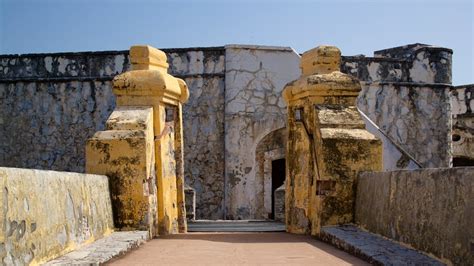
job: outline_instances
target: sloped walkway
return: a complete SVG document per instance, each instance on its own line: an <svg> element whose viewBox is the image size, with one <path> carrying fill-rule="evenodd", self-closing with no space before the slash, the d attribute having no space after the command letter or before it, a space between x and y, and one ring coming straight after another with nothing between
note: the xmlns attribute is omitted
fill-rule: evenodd
<svg viewBox="0 0 474 266"><path fill-rule="evenodd" d="M367 265L367 263L327 244L316 240L310 236L294 235L282 232L265 232L261 233L249 232L226 233L192 233L162 237L149 241L137 249L120 258L111 261L110 265Z"/></svg>

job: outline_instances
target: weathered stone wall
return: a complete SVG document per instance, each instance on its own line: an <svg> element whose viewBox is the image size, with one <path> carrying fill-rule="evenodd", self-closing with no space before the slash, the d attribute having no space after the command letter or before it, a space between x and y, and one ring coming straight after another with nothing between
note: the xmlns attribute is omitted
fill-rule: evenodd
<svg viewBox="0 0 474 266"><path fill-rule="evenodd" d="M0 176L2 207L0 211L0 257L3 265L20 265L37 264L59 256L73 250L79 246L109 234L113 229L112 209L107 176L37 170L0 167Z"/></svg>
<svg viewBox="0 0 474 266"><path fill-rule="evenodd" d="M300 74L298 54L290 48L278 47L228 45L226 49L225 102L225 170L226 186L225 190L227 219L258 219L267 218L267 212L262 208L264 201L262 197L264 189L263 178L258 177L259 168L256 159L256 150L259 143L264 137L273 131L285 127L286 107L281 95L284 85L290 81L296 79Z"/></svg>
<svg viewBox="0 0 474 266"><path fill-rule="evenodd" d="M111 89L110 79L116 74L127 69L128 65L127 55L122 52L99 52L95 53L77 53L24 55L20 56L16 55L4 56L0 57L0 165L5 166L84 172L84 149L86 139L93 135L95 131L103 129L105 121L113 109L115 102Z"/></svg>
<svg viewBox="0 0 474 266"><path fill-rule="evenodd" d="M85 141L96 132L104 129L105 122L115 107L115 98L113 94L111 81L114 76L128 70L130 65L127 51L68 53L19 55L0 55L0 165L4 166L84 172ZM168 56L171 74L185 79L190 91L190 100L184 107L185 164L193 167L185 167L185 176L189 184L197 190L198 217L215 219L223 218L224 164L224 78L225 64L223 47L210 48L164 49Z"/></svg>
<svg viewBox="0 0 474 266"><path fill-rule="evenodd" d="M190 90L190 101L183 106L185 173L186 183L196 190L196 219L224 219L226 210L229 218L265 218L268 211L268 202L256 196L265 193L265 182L256 150L262 139L274 131L285 127L286 112L285 105L281 99L281 90L285 84L299 76L299 57L291 48L231 45L224 47L164 49L168 56L170 74L185 80ZM0 165L5 166L84 172L84 149L86 140L96 132L104 129L103 125L115 106L115 99L111 90L111 78L131 68L127 51L97 52L0 56ZM381 130L386 130L382 126L390 124L391 136L397 137L395 130L405 134L420 134L428 139L430 133L421 128L412 120L400 127L395 122L407 110L396 107L397 101L389 99L383 95L398 96L397 87L410 87L405 85L378 85L379 89L374 89L375 83L392 82L443 82L450 83L451 50L417 44L375 52L375 57L352 56L342 57L341 71L355 76L362 80L363 91L359 100L359 108L368 114L370 119L378 119ZM433 89L425 99L421 96L413 101L400 100L417 119L433 119L432 115L424 116L434 106L444 104L432 101L441 99L438 87L427 84L419 93ZM413 162L406 163L406 159L392 143L384 141L384 169L412 168ZM443 142L436 151L424 146L423 153L432 152L429 156L438 158L427 165L435 166L446 166L443 153L450 149L447 142ZM402 145L417 159L411 151L423 146L411 137ZM446 125L443 119L431 127L438 129L431 138L438 138ZM384 116L385 108L392 111ZM409 127L411 133L405 131ZM436 165L437 161L444 164Z"/></svg>
<svg viewBox="0 0 474 266"><path fill-rule="evenodd" d="M418 168L416 161L423 167L450 167L452 158L451 133L452 121L450 117L451 107L449 92L451 80L452 50L445 48L426 45L417 43L410 45L387 49L373 52L375 57L353 56L342 58L341 71L359 78L363 89L359 96L357 106L378 128L370 131L384 140L384 169L389 170ZM373 127L366 120L367 128Z"/></svg>
<svg viewBox="0 0 474 266"><path fill-rule="evenodd" d="M453 162L454 166L474 166L474 84L469 85L453 87L451 99L453 120L453 133L452 137L453 143Z"/></svg>
<svg viewBox="0 0 474 266"><path fill-rule="evenodd" d="M196 219L224 219L224 169L225 165L224 146L224 112L225 72L225 49L221 48L207 48L191 50L164 50L168 55L168 61L170 65L170 73L175 76L183 78L188 86L190 94L188 102L183 105L185 176L187 184L195 189L196 199Z"/></svg>
<svg viewBox="0 0 474 266"><path fill-rule="evenodd" d="M451 86L443 85L420 85L413 83L378 83L363 87L358 99L358 107L386 133L415 158L425 168L449 167L452 159L451 150L451 110L449 90Z"/></svg>
<svg viewBox="0 0 474 266"><path fill-rule="evenodd" d="M464 168L438 169L425 169L421 170L366 173L360 175L358 181L355 218L357 223L368 230L410 245L417 249L430 253L455 265L474 265L474 257L472 250L474 231L472 224L474 217L474 167Z"/></svg>

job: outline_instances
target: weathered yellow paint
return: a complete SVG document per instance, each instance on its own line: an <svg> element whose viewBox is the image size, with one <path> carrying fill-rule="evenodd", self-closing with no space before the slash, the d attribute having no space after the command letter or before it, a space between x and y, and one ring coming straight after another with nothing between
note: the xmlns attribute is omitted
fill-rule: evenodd
<svg viewBox="0 0 474 266"><path fill-rule="evenodd" d="M129 218L131 229L142 221L143 214L146 210L143 195L140 199L139 180L143 180L149 177L150 164L156 169L156 189L157 212L155 220L157 220L159 234L168 234L180 232L186 232L186 216L184 204L183 138L182 129L182 104L188 100L189 93L185 82L172 76L167 73L168 66L165 53L150 46L133 46L130 50L130 60L132 64L132 70L116 76L113 81L113 90L117 100L117 108L144 106L149 107L152 112L152 119L145 129L141 129L142 133L132 132L136 128L128 128L120 135L114 132L104 133L97 133L96 147L101 143L109 148L113 145L114 151L108 156L118 158L136 156L136 168L132 168L130 163L126 166L119 163L113 166L106 166L105 168L121 169L118 180L124 180L125 176L133 176L133 188L125 188L131 184L121 182L117 184L121 191L127 191L130 202L121 212ZM148 154L149 141L155 145L150 153L154 156L151 163ZM138 138L135 146L125 146L124 139L129 142ZM97 158L92 155L87 161L92 165ZM102 155L98 158L107 158ZM139 206L130 206L134 203ZM93 147L93 143L87 145ZM113 119L111 115L109 122Z"/></svg>
<svg viewBox="0 0 474 266"><path fill-rule="evenodd" d="M88 140L86 147L86 172L107 175L110 180L110 189L113 205L115 226L123 230L149 230L150 236L157 235L156 206L156 190L154 169L155 165L154 155L153 116L151 107L119 107L110 115L106 125L106 131L96 132L93 137Z"/></svg>
<svg viewBox="0 0 474 266"><path fill-rule="evenodd" d="M0 260L6 265L37 265L74 250L83 245L109 234L113 231L113 223L108 181L106 176L39 170L0 167L0 199L2 203L0 210Z"/></svg>
<svg viewBox="0 0 474 266"><path fill-rule="evenodd" d="M381 141L365 130L365 126L355 106L355 102L361 87L359 81L353 77L340 72L341 53L336 47L328 46L320 46L303 54L301 61L302 75L299 79L288 84L283 91L283 95L288 105L287 177L286 186L286 219L287 231L293 233L303 233L319 235L320 226L353 222L354 185L359 171L373 171L382 169L382 148Z"/></svg>

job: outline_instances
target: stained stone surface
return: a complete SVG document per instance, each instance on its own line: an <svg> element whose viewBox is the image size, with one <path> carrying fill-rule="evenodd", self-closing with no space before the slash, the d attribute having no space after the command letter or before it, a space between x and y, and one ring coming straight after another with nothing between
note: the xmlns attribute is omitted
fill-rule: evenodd
<svg viewBox="0 0 474 266"><path fill-rule="evenodd" d="M452 131L454 165L457 166L474 166L474 84L453 87L451 100L453 119L453 133Z"/></svg>
<svg viewBox="0 0 474 266"><path fill-rule="evenodd" d="M116 75L129 70L130 65L127 51L109 51L101 52L61 53L50 54L0 55L0 166L83 172L85 164L84 157L86 140L98 131L104 130L106 120L115 107L115 99L111 87L111 80ZM196 190L198 209L196 214L198 218L218 219L223 217L224 165L224 73L225 75L224 47L209 47L207 48L164 49L168 56L171 74L186 80L190 93L190 100L183 108L185 144L184 148L186 182Z"/></svg>
<svg viewBox="0 0 474 266"><path fill-rule="evenodd" d="M99 265L107 262L114 258L122 255L131 250L140 246L148 240L148 231L129 231L127 232L115 232L108 236L100 239L77 250L43 264L44 265Z"/></svg>
<svg viewBox="0 0 474 266"><path fill-rule="evenodd" d="M406 247L375 234L364 231L353 225L344 225L342 226L330 226L322 227L320 238L324 241L329 243L341 249L367 261L372 264L379 265L446 265L435 259L410 248Z"/></svg>
<svg viewBox="0 0 474 266"><path fill-rule="evenodd" d="M280 134L274 132L285 127L286 106L281 94L285 84L295 79L300 75L299 62L299 56L295 51L288 47L248 46L236 45L228 45L226 49L225 104L225 137L226 219L261 219L268 218L263 198L265 187L263 172L259 164L257 149L262 142L268 143L276 149L284 148L284 143L279 140ZM266 149L262 146L261 151Z"/></svg>
<svg viewBox="0 0 474 266"><path fill-rule="evenodd" d="M185 174L186 183L196 191L196 219L223 219L226 214L231 219L266 218L269 207L266 192L264 161L265 153L285 147L278 140L278 131L285 130L286 107L281 98L281 90L286 83L297 78L300 74L298 54L292 48L260 46L229 45L225 47L162 49L168 56L170 74L185 80L190 90L190 101L183 106ZM130 68L128 51L92 52L16 55L0 55L0 166L84 172L84 143L96 132L104 129L105 121L115 107L115 100L111 88L111 79ZM451 81L451 49L414 44L375 52L374 57L356 56L343 56L341 71L360 78L363 89L358 106L394 138L416 158L427 166L448 166L450 158L450 134L446 132L450 126L444 115L430 126L425 124L447 110L445 93ZM393 162L384 166L388 170L410 168L410 163L396 165L402 158L399 152L384 141L385 150L384 157L393 157ZM429 82L424 88L403 85L399 82ZM472 117L457 119L463 128ZM449 83L443 89L432 85L432 83ZM392 82L392 85L376 85L384 82ZM408 98L406 91L415 97Z"/></svg>
<svg viewBox="0 0 474 266"><path fill-rule="evenodd" d="M450 85L435 85L408 83L387 83L385 84L371 84L363 86L358 98L357 106L363 112L382 130L413 156L423 167L431 168L442 167L449 167L452 160L451 147L451 127L452 121L450 99Z"/></svg>
<svg viewBox="0 0 474 266"><path fill-rule="evenodd" d="M474 167L456 167L454 168L422 169L410 171L404 170L384 172L367 172L359 174L355 210L355 222L364 229L407 244L417 249L434 255L455 265L474 265L474 255L472 251L474 228L471 223L474 216Z"/></svg>
<svg viewBox="0 0 474 266"><path fill-rule="evenodd" d="M0 167L0 183L2 187L0 191L0 197L2 204L0 211L0 263L6 265L34 265L64 254L84 244L108 235L112 232L114 225L108 179L105 175L98 175L39 170Z"/></svg>

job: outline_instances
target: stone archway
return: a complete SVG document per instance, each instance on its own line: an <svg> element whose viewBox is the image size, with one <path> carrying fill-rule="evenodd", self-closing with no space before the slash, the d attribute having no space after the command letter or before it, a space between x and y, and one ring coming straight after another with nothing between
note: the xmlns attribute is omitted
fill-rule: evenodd
<svg viewBox="0 0 474 266"><path fill-rule="evenodd" d="M272 203L273 193L278 187L272 188L272 162L285 158L286 148L286 139L287 135L286 128L280 128L269 133L259 142L256 148L256 163L257 167L256 178L256 184L260 187L257 191L256 199L258 206L257 218L264 219L270 219L275 204Z"/></svg>

